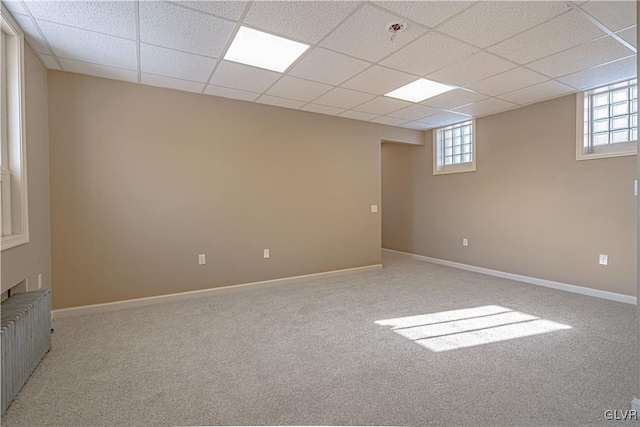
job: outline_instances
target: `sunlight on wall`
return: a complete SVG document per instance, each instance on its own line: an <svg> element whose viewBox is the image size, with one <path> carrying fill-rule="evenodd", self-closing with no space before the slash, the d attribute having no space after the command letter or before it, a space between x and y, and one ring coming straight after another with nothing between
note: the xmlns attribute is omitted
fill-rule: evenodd
<svg viewBox="0 0 640 427"><path fill-rule="evenodd" d="M430 314L375 321L377 325L390 326L394 332L423 346L435 352L452 350L547 333L560 330L572 329L570 326L542 319L532 315L515 311L504 307L492 305L456 310Z"/></svg>

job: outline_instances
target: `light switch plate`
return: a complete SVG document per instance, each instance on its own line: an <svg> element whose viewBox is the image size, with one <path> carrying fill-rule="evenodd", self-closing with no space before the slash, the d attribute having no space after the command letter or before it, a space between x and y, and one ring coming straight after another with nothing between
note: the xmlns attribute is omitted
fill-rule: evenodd
<svg viewBox="0 0 640 427"><path fill-rule="evenodd" d="M468 245L468 240L467 238L463 238L463 246L467 247Z"/></svg>
<svg viewBox="0 0 640 427"><path fill-rule="evenodd" d="M378 205L371 205L371 213L377 213L378 211Z"/></svg>
<svg viewBox="0 0 640 427"><path fill-rule="evenodd" d="M608 265L608 255L606 254L600 254L599 257L599 264L602 265Z"/></svg>
<svg viewBox="0 0 640 427"><path fill-rule="evenodd" d="M206 259L205 254L200 254L199 257L199 265L203 265L206 264Z"/></svg>
<svg viewBox="0 0 640 427"><path fill-rule="evenodd" d="M264 259L266 259L270 258L270 250L268 249L264 249L263 251L263 255Z"/></svg>

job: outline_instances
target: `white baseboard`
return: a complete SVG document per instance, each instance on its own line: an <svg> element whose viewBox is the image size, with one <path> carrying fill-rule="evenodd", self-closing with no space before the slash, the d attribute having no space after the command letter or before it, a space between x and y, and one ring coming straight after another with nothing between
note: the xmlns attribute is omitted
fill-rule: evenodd
<svg viewBox="0 0 640 427"><path fill-rule="evenodd" d="M114 311L122 309L156 304L165 302L205 296L211 294L218 294L240 290L239 289L256 286L265 287L297 283L307 280L312 279L332 277L381 269L383 264L377 264L373 265L312 274L270 280L199 290L141 298L107 303L89 305L52 310L52 320L62 318L88 314Z"/></svg>
<svg viewBox="0 0 640 427"><path fill-rule="evenodd" d="M415 259L446 266L480 273L493 276L540 286L596 297L629 304L637 304L637 298L632 296L606 291L574 285L537 278L515 274L455 262L434 258L384 248L381 250L403 255Z"/></svg>

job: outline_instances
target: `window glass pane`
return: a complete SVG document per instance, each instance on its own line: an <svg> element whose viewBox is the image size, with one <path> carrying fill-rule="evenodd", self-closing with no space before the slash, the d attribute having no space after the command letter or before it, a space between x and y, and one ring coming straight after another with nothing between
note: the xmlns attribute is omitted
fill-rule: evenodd
<svg viewBox="0 0 640 427"><path fill-rule="evenodd" d="M632 101L631 102L631 113L636 113L637 111L637 99Z"/></svg>
<svg viewBox="0 0 640 427"><path fill-rule="evenodd" d="M596 119L595 120L609 117L609 106L607 105L608 106L597 107L599 108L594 108L593 113L593 119Z"/></svg>
<svg viewBox="0 0 640 427"><path fill-rule="evenodd" d="M625 142L629 141L629 134L628 130L624 130L622 131L617 131L611 132L611 143L616 143Z"/></svg>
<svg viewBox="0 0 640 427"><path fill-rule="evenodd" d="M611 129L614 130L621 129L625 129L629 127L629 116L620 116L622 117L617 117L613 119L611 119Z"/></svg>
<svg viewBox="0 0 640 427"><path fill-rule="evenodd" d="M623 89L623 90L616 91L611 93L611 102L614 103L625 101L628 99L628 93L627 89Z"/></svg>
<svg viewBox="0 0 640 427"><path fill-rule="evenodd" d="M452 157L445 157L445 165L451 165L452 163Z"/></svg>
<svg viewBox="0 0 640 427"><path fill-rule="evenodd" d="M457 144L454 148L454 154L460 154L461 150L461 147L458 145Z"/></svg>
<svg viewBox="0 0 640 427"><path fill-rule="evenodd" d="M637 88L635 85L631 87L631 99L637 99Z"/></svg>
<svg viewBox="0 0 640 427"><path fill-rule="evenodd" d="M605 120L594 121L593 126L593 132L601 132L608 131L609 129L609 120L605 119Z"/></svg>
<svg viewBox="0 0 640 427"><path fill-rule="evenodd" d="M451 156L452 154L452 150L453 150L450 146L449 148L445 148L445 155L447 156Z"/></svg>
<svg viewBox="0 0 640 427"><path fill-rule="evenodd" d="M627 114L629 113L628 104L627 102L621 102L623 103L612 104L611 109L611 115L614 116L618 115Z"/></svg>
<svg viewBox="0 0 640 427"><path fill-rule="evenodd" d="M605 145L609 143L609 134L607 133L603 133L599 134L594 134L593 137L593 145Z"/></svg>
<svg viewBox="0 0 640 427"><path fill-rule="evenodd" d="M463 162L471 162L471 155L469 154L465 154L463 157Z"/></svg>
<svg viewBox="0 0 640 427"><path fill-rule="evenodd" d="M636 129L632 129L631 132L631 140L633 141L637 141L638 137L637 132L638 134L638 130Z"/></svg>
<svg viewBox="0 0 640 427"><path fill-rule="evenodd" d="M446 149L447 147L451 147L452 145L452 141L449 137L448 139L445 139L445 145Z"/></svg>
<svg viewBox="0 0 640 427"><path fill-rule="evenodd" d="M637 127L637 114L634 114L630 115L631 119L631 127Z"/></svg>
<svg viewBox="0 0 640 427"><path fill-rule="evenodd" d="M592 97L592 102L594 106L601 106L606 105L610 102L609 101L608 93L603 94L597 95Z"/></svg>

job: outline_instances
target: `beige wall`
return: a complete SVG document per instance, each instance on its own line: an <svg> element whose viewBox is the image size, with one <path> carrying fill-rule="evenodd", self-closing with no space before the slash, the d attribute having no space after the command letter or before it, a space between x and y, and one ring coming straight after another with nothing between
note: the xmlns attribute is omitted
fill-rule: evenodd
<svg viewBox="0 0 640 427"><path fill-rule="evenodd" d="M43 274L43 288L50 288L51 260L50 256L49 187L49 162L47 96L47 71L29 45L25 43L25 88L27 167L28 205L30 239L27 243L1 252L1 287L3 292L26 279L28 280L28 290L37 290L37 274Z"/></svg>
<svg viewBox="0 0 640 427"><path fill-rule="evenodd" d="M480 119L476 122L477 172L436 176L432 175L432 135L430 131L425 134L426 145L420 147L397 144L382 144L383 184L383 247L502 271L636 296L636 246L637 208L632 184L636 176L636 156L584 161L575 161L576 128L575 115L575 94ZM598 264L599 253L609 254L609 265L605 267ZM469 247L462 247L463 236L469 239Z"/></svg>
<svg viewBox="0 0 640 427"><path fill-rule="evenodd" d="M262 105L65 73L49 71L52 251L54 309L158 295L376 264L380 263L381 230L380 215L370 213L370 204L380 204L380 140L386 139L420 143L421 132ZM197 257L204 252L208 264L199 267ZM270 248L271 259L262 259L263 248Z"/></svg>

